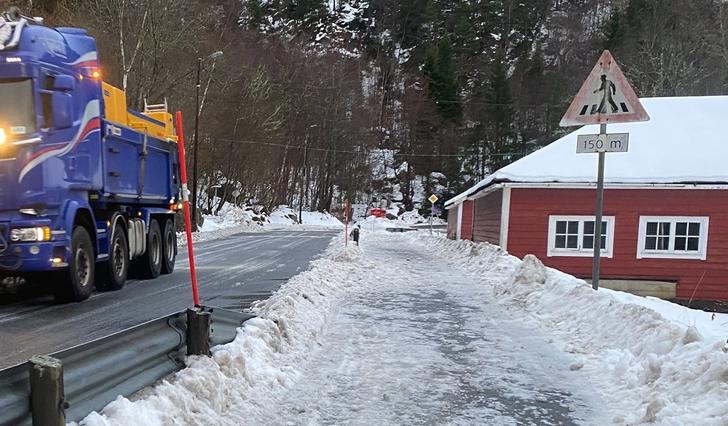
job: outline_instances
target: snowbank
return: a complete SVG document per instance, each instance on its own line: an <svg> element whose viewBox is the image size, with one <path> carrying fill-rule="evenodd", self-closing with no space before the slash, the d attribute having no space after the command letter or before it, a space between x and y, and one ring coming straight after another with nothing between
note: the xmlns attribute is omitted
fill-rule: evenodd
<svg viewBox="0 0 728 426"><path fill-rule="evenodd" d="M292 227L296 229L323 228L334 228L338 229L343 227L342 222L327 212L314 212L302 211L302 224L298 224L298 212L285 205L281 205L274 210L268 217L268 223L276 228L285 227Z"/></svg>
<svg viewBox="0 0 728 426"><path fill-rule="evenodd" d="M534 324L553 334L562 349L581 358L584 362L570 367L576 369L583 368L592 376L604 399L618 415L612 420L616 424L656 423L667 425L728 425L728 343L728 315L711 313L687 308L665 301L604 289L596 292L584 281L545 266L531 254L522 261L509 255L497 246L420 235L406 235L416 244L426 244L439 253L445 262L464 269L477 276L507 271L513 279L493 288L493 299L511 306L514 311L526 311Z"/></svg>
<svg viewBox="0 0 728 426"><path fill-rule="evenodd" d="M372 216L367 217L354 223L354 226L358 224L366 231L385 231L389 228L395 228L416 229L411 225L422 225L424 226L430 223L429 219L421 215L416 211L410 211L402 214L396 219L379 218ZM433 217L432 222L433 225L441 225L446 224L446 221L438 217Z"/></svg>
<svg viewBox="0 0 728 426"><path fill-rule="evenodd" d="M211 358L197 356L188 358L188 367L155 387L140 394L136 400L119 397L100 413L92 413L79 423L86 426L117 425L221 424L234 425L247 424L250 414L263 410L275 410L276 396L296 382L313 348L326 330L337 309L344 301L348 288L351 284L350 273L365 277L372 267L361 255L358 247L341 248L339 240L332 242L324 258L314 261L310 270L294 277L268 300L255 304L252 310L259 318L248 320L232 343L215 347Z"/></svg>
<svg viewBox="0 0 728 426"><path fill-rule="evenodd" d="M231 235L243 232L257 232L263 230L262 222L254 220L257 215L252 211L248 209L239 207L229 203L225 203L217 216L211 215L204 215L204 222L198 232L193 233L193 242L198 242L224 238ZM179 246L186 246L186 238L185 233L181 232L177 234Z"/></svg>
<svg viewBox="0 0 728 426"><path fill-rule="evenodd" d="M204 215L204 222L198 232L193 233L193 241L198 242L224 238L242 232L259 232L268 229L285 229L300 230L333 229L343 228L343 224L336 218L329 213L311 212L303 212L303 225L298 225L298 213L286 206L281 206L272 212L267 218L263 215L256 214L248 207L239 207L226 202L217 216L211 215ZM178 233L178 245L186 246L186 237L184 233Z"/></svg>

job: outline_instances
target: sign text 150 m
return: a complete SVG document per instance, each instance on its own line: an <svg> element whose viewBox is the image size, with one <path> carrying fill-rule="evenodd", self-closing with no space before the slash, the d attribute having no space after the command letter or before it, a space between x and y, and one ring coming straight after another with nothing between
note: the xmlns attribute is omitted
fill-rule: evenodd
<svg viewBox="0 0 728 426"><path fill-rule="evenodd" d="M577 140L577 153L588 153L611 152L627 152L629 144L629 133L615 133L613 134L596 134L578 135Z"/></svg>

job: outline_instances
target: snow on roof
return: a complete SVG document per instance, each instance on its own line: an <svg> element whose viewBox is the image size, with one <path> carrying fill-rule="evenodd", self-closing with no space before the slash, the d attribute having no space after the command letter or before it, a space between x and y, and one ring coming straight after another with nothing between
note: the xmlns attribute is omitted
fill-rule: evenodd
<svg viewBox="0 0 728 426"><path fill-rule="evenodd" d="M607 153L605 165L605 184L672 184L689 183L720 184L728 182L728 133L724 131L723 126L728 118L728 96L642 98L641 101L651 118L649 122L612 124L607 126L607 133L630 133L628 153ZM588 125L557 140L545 147L498 170L469 189L464 194L471 196L495 182L547 183L595 183L597 172L597 154L576 154L577 134L599 134L599 125ZM446 206L463 201L461 194L447 202Z"/></svg>
<svg viewBox="0 0 728 426"><path fill-rule="evenodd" d="M448 200L445 204L445 209L450 209L456 205L466 200L469 191L473 189L473 188L470 189Z"/></svg>

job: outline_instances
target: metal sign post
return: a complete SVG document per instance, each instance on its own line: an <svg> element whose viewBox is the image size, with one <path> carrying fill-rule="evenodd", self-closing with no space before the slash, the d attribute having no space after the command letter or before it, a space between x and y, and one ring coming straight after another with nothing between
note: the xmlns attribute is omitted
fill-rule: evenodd
<svg viewBox="0 0 728 426"><path fill-rule="evenodd" d="M600 135L578 135L576 153L598 153L597 184L593 245L592 286L595 291L599 288L604 195L605 153L610 152L628 152L629 138L628 133L607 134L607 123L618 123L648 121L649 117L621 70L609 51L605 49L561 120L560 125L564 127L589 124L600 124Z"/></svg>
<svg viewBox="0 0 728 426"><path fill-rule="evenodd" d="M604 176L605 156L606 152L602 150L598 152L597 192L596 199L596 210L594 227L593 254L592 281L592 286L594 290L598 290L599 286L601 251L602 229L603 204L604 190ZM606 134L606 124L600 124L600 134Z"/></svg>
<svg viewBox="0 0 728 426"><path fill-rule="evenodd" d="M435 213L435 204L438 199L439 199L435 194L431 194L431 195L428 199L431 203L431 209L429 221L429 225L430 235L432 235L432 227L433 217Z"/></svg>

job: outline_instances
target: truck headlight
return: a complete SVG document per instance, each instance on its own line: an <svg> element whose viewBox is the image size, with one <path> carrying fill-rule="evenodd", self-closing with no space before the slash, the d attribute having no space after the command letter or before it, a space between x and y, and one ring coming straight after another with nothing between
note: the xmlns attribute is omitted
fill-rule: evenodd
<svg viewBox="0 0 728 426"><path fill-rule="evenodd" d="M32 228L20 228L12 229L10 233L10 237L11 241L16 242L28 242L49 241L51 238L51 231L50 227L36 227Z"/></svg>

